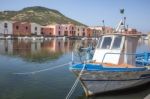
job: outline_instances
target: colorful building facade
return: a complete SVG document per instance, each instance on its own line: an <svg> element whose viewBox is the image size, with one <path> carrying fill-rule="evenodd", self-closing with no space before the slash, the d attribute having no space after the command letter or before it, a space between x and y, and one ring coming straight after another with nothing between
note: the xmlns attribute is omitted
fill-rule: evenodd
<svg viewBox="0 0 150 99"><path fill-rule="evenodd" d="M40 36L41 34L41 25L40 25L36 23L31 23L31 35L36 36Z"/></svg>
<svg viewBox="0 0 150 99"><path fill-rule="evenodd" d="M87 34L87 27L83 26L76 26L76 36L84 37L85 36L86 38Z"/></svg>
<svg viewBox="0 0 150 99"><path fill-rule="evenodd" d="M14 22L13 25L13 35L16 36L31 36L31 24L27 22Z"/></svg>
<svg viewBox="0 0 150 99"><path fill-rule="evenodd" d="M41 29L41 35L46 36L55 36L54 32L54 28L53 28L50 26L42 26Z"/></svg>
<svg viewBox="0 0 150 99"><path fill-rule="evenodd" d="M13 23L15 22L11 21L0 21L0 35L13 35Z"/></svg>

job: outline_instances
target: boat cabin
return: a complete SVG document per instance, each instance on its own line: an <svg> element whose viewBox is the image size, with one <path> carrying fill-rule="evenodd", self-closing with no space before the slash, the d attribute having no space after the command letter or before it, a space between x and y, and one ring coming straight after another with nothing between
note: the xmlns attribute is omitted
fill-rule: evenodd
<svg viewBox="0 0 150 99"><path fill-rule="evenodd" d="M140 36L138 35L130 35L124 34L126 35L120 34L111 34L109 35L105 35L100 38L96 48L95 51L93 58L93 60L95 63L116 64L114 65L125 64L134 65L135 63L135 56L138 40Z"/></svg>

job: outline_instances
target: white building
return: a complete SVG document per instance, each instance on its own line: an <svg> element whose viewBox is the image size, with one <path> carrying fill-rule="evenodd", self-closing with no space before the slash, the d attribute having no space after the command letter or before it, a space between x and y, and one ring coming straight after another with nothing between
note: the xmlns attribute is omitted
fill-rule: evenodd
<svg viewBox="0 0 150 99"><path fill-rule="evenodd" d="M0 21L0 35L13 35L13 21Z"/></svg>
<svg viewBox="0 0 150 99"><path fill-rule="evenodd" d="M37 35L37 36L41 35L41 25L40 25L36 23L31 23L31 34L33 35Z"/></svg>

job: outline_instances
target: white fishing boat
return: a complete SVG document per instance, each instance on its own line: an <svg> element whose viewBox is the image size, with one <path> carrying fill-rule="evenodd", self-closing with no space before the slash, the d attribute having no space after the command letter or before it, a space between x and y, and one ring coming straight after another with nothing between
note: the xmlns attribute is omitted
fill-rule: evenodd
<svg viewBox="0 0 150 99"><path fill-rule="evenodd" d="M143 65L145 64L137 64L136 55L136 50L138 41L141 35L139 34L128 34L124 33L125 29L126 28L121 28L123 24L124 20L121 20L116 31L118 33L106 34L108 35L103 35L99 40L92 59L87 61L83 63L73 64L70 68L71 71L78 77L80 77L80 81L82 85L87 96L93 95L105 92L107 92L124 89L133 87L141 85L150 82L150 66L149 64Z"/></svg>

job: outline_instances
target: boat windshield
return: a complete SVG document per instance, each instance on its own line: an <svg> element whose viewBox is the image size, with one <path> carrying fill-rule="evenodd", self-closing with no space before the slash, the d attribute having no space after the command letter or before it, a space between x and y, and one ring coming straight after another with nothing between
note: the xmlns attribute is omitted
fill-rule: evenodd
<svg viewBox="0 0 150 99"><path fill-rule="evenodd" d="M113 49L119 49L121 46L122 37L121 36L117 36L116 38L115 36L114 42L112 48Z"/></svg>
<svg viewBox="0 0 150 99"><path fill-rule="evenodd" d="M102 39L101 36L98 41L97 49L98 48L100 48L101 43Z"/></svg>
<svg viewBox="0 0 150 99"><path fill-rule="evenodd" d="M104 37L104 38L101 48L104 49L110 49L111 44L112 40L112 37Z"/></svg>

